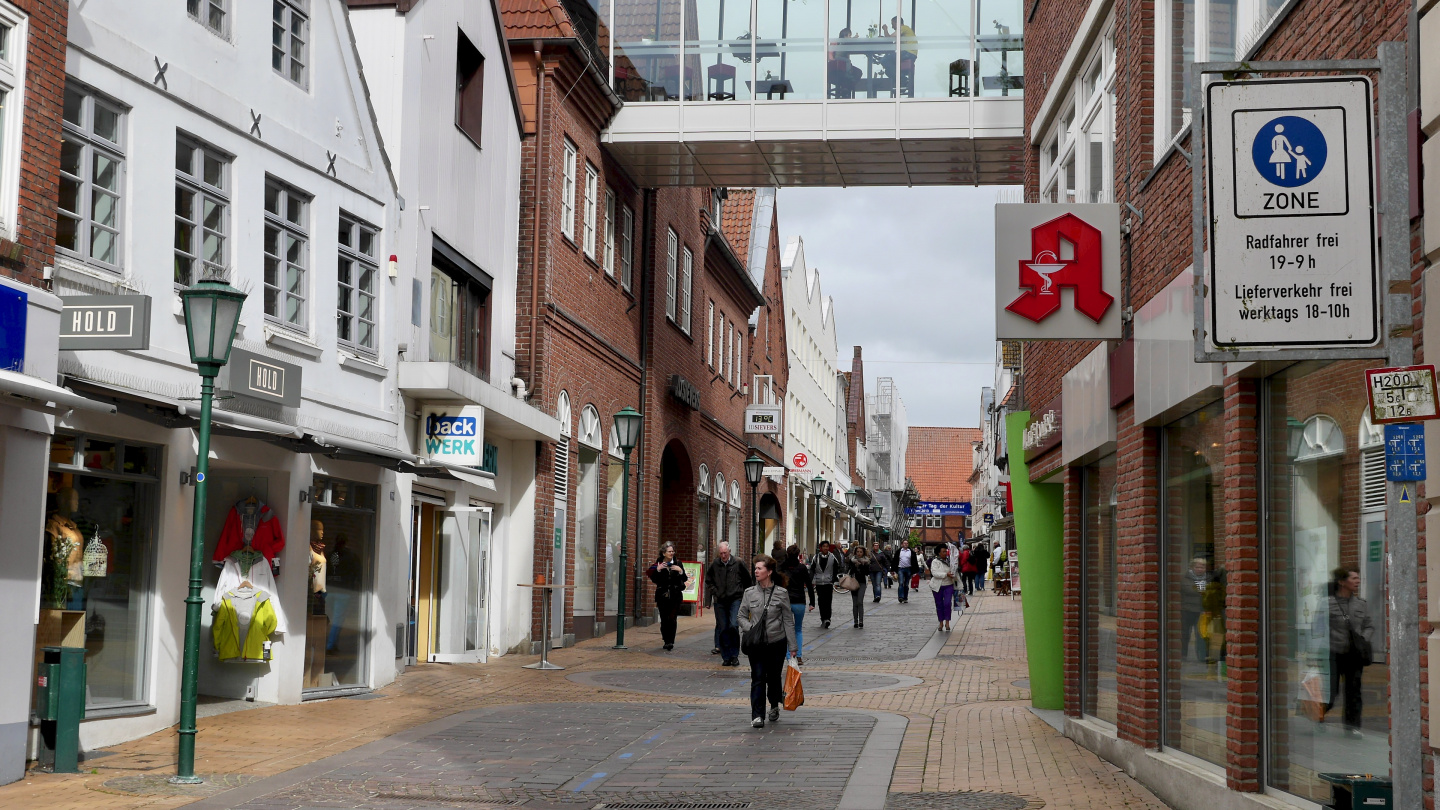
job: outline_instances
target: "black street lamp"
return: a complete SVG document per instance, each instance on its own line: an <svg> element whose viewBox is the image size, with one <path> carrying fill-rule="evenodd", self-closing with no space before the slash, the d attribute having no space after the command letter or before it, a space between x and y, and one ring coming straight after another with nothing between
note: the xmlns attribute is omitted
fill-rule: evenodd
<svg viewBox="0 0 1440 810"><path fill-rule="evenodd" d="M823 473L819 473L812 480L812 493L815 503L815 514L814 527L816 543L813 550L818 551L820 540L821 509L823 500L829 496L829 483L823 478Z"/></svg>
<svg viewBox="0 0 1440 810"><path fill-rule="evenodd" d="M246 294L217 279L205 279L180 292L191 359L201 376L200 412L193 512L189 590L185 600L186 612L182 673L177 772L171 781L180 784L195 784L203 781L194 775L199 648L200 644L205 522L211 414L215 378L228 361Z"/></svg>
<svg viewBox="0 0 1440 810"><path fill-rule="evenodd" d="M624 643L624 636L626 616L626 592L628 587L627 578L633 583L635 575L629 570L627 553L630 456L639 439L643 417L641 413L628 406L614 416L616 440L623 454L622 513L619 564L619 575L616 579L619 587L619 595L617 617L618 622L615 649L627 649Z"/></svg>
<svg viewBox="0 0 1440 810"><path fill-rule="evenodd" d="M852 515L850 519L852 533L851 535L853 542L859 537L859 532L858 519L854 516L853 512L858 500L859 489L852 488L845 493L845 497L847 505L852 511Z"/></svg>
<svg viewBox="0 0 1440 810"><path fill-rule="evenodd" d="M751 559L756 555L758 544L759 518L757 508L757 488L763 474L764 461L753 448L743 464L746 478L752 489L751 505L752 509L752 536Z"/></svg>

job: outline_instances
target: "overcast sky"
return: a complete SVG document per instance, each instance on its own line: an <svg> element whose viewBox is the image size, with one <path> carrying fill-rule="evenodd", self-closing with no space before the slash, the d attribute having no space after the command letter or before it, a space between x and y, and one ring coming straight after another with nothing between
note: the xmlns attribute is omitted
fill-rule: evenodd
<svg viewBox="0 0 1440 810"><path fill-rule="evenodd" d="M782 250L797 234L804 239L807 264L820 270L822 293L834 298L840 369L849 370L855 344L863 347L867 394L874 393L878 376L894 377L911 426L978 426L980 388L992 384L994 351L993 208L999 189L993 187L958 187L781 189L778 196L778 220Z"/></svg>

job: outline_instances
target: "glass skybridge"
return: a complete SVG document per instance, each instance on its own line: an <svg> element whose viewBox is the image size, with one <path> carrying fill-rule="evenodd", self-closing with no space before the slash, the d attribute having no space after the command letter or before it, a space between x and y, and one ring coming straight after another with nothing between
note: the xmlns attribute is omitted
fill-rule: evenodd
<svg viewBox="0 0 1440 810"><path fill-rule="evenodd" d="M1019 184L1022 178L1024 64L1023 49L1024 0L597 0L594 34L614 91L625 103L603 135L609 149L643 185L832 185Z"/></svg>

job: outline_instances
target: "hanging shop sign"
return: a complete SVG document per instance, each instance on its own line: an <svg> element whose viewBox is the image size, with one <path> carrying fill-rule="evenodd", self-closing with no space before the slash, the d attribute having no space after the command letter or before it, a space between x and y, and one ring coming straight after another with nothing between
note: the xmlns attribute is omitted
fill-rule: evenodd
<svg viewBox="0 0 1440 810"><path fill-rule="evenodd" d="M1118 297L1121 285L1120 260L1120 208L1114 204L1001 204L996 206L996 335L1001 340L1120 339L1122 322Z"/></svg>
<svg viewBox="0 0 1440 810"><path fill-rule="evenodd" d="M810 468L810 458L806 452L795 452L790 459L790 469L799 472L807 472Z"/></svg>
<svg viewBox="0 0 1440 810"><path fill-rule="evenodd" d="M480 467L484 459L484 407L470 405L466 406L435 406L425 408L423 425L425 454L429 459L466 467Z"/></svg>
<svg viewBox="0 0 1440 810"><path fill-rule="evenodd" d="M1371 82L1362 76L1211 83L1206 92L1207 171L1211 228L1205 322L1207 349L1233 352L1375 347L1383 340L1376 231Z"/></svg>
<svg viewBox="0 0 1440 810"><path fill-rule="evenodd" d="M60 321L59 350L147 349L149 344L151 297L143 295L94 295L62 297L62 315Z"/></svg>
<svg viewBox="0 0 1440 810"><path fill-rule="evenodd" d="M972 512L972 503L966 502L918 501L916 505L905 509L905 515L930 516L969 516Z"/></svg>
<svg viewBox="0 0 1440 810"><path fill-rule="evenodd" d="M1366 370L1366 378L1370 399L1372 422L1376 424L1419 421L1440 418L1437 412L1437 393L1434 364Z"/></svg>
<svg viewBox="0 0 1440 810"><path fill-rule="evenodd" d="M744 433L749 434L778 435L781 433L782 421L781 405L751 405L746 407Z"/></svg>
<svg viewBox="0 0 1440 810"><path fill-rule="evenodd" d="M232 347L229 363L222 369L218 384L223 393L291 408L298 408L301 403L301 386L302 370L300 366Z"/></svg>
<svg viewBox="0 0 1440 810"><path fill-rule="evenodd" d="M1386 475L1387 481L1420 481L1426 478L1425 440L1423 424L1388 424L1384 426Z"/></svg>

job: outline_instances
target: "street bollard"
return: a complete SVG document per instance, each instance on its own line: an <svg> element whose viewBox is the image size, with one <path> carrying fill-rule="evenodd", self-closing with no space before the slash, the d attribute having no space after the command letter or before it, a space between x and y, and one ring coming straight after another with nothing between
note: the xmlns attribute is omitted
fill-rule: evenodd
<svg viewBox="0 0 1440 810"><path fill-rule="evenodd" d="M77 773L79 761L79 724L84 717L86 681L85 647L43 647L43 662L39 665L37 675L37 713L40 719L41 741L40 761L42 765L49 765L53 773Z"/></svg>

